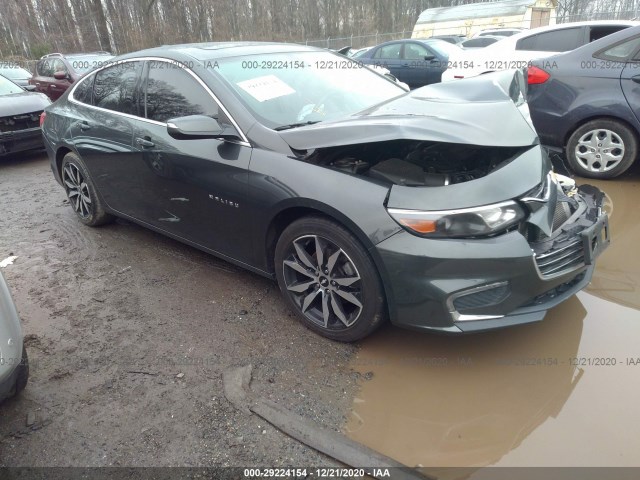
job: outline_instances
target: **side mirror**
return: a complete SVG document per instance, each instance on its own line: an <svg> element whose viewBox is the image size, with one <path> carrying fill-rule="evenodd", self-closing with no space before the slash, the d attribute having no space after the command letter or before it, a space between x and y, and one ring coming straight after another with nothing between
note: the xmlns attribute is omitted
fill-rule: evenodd
<svg viewBox="0 0 640 480"><path fill-rule="evenodd" d="M228 127L234 132L229 132L219 124L217 120L211 117L203 115L191 115L168 120L167 125L168 134L173 138L182 140L197 139L239 139L238 135L232 127Z"/></svg>
<svg viewBox="0 0 640 480"><path fill-rule="evenodd" d="M435 55L431 54L427 55L425 55L424 60L427 61L431 61L435 59L436 57Z"/></svg>
<svg viewBox="0 0 640 480"><path fill-rule="evenodd" d="M36 87L37 86L28 84L28 85L23 86L23 89L26 91L32 92L36 91Z"/></svg>
<svg viewBox="0 0 640 480"><path fill-rule="evenodd" d="M55 71L53 77L57 80L63 80L68 78L68 74L66 72L62 71Z"/></svg>

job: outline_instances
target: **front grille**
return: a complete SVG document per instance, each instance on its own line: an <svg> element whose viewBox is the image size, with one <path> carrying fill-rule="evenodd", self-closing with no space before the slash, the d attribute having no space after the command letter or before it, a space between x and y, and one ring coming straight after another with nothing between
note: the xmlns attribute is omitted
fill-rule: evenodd
<svg viewBox="0 0 640 480"><path fill-rule="evenodd" d="M23 114L3 117L0 117L0 132L4 133L25 130L39 127L39 118L42 111L37 111Z"/></svg>
<svg viewBox="0 0 640 480"><path fill-rule="evenodd" d="M456 311L461 311L495 305L499 304L508 297L510 290L508 285L504 284L496 287L487 289L473 293L466 294L454 299L453 302Z"/></svg>
<svg viewBox="0 0 640 480"><path fill-rule="evenodd" d="M571 270L584 265L584 247L581 237L573 238L568 244L555 248L544 253L535 255L535 260L541 274L546 276L556 274L564 271Z"/></svg>

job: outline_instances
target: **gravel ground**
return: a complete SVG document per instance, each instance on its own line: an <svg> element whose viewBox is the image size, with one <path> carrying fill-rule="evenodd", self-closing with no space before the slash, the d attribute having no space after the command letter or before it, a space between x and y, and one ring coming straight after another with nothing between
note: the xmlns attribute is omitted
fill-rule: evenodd
<svg viewBox="0 0 640 480"><path fill-rule="evenodd" d="M330 429L341 430L360 380L348 365L357 347L328 341L305 329L286 308L275 283L126 221L94 229L81 225L68 205L62 188L54 181L45 154L39 153L14 160L0 159L0 259L17 254L18 259L3 270L22 318L27 348L31 361L31 378L23 395L0 405L0 466L311 466L334 465L333 461L292 440L254 415L248 416L236 410L224 397L221 373L228 367L250 363L254 366L252 390Z"/></svg>

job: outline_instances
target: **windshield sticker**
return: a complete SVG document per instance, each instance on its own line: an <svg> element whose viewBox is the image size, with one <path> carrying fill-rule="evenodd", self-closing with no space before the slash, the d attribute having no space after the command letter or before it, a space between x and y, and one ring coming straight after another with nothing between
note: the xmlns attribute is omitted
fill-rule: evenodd
<svg viewBox="0 0 640 480"><path fill-rule="evenodd" d="M260 102L288 95L295 93L295 90L274 75L268 75L236 83L237 85L248 93L253 97Z"/></svg>

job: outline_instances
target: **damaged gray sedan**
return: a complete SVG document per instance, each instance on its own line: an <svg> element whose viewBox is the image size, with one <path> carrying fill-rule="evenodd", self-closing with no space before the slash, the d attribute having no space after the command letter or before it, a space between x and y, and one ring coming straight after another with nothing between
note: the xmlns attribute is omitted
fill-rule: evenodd
<svg viewBox="0 0 640 480"><path fill-rule="evenodd" d="M66 192L80 222L93 227L123 217L276 280L289 306L306 326L328 338L355 341L369 335L387 318L398 326L453 333L479 331L542 320L546 311L589 283L596 258L609 242L607 215L602 210L603 194L595 188L557 179L529 121L522 74L505 71L449 84L434 85L409 92L353 61L324 50L296 45L254 43L171 45L118 57L113 63L88 74L44 112L43 131L53 174Z"/></svg>

